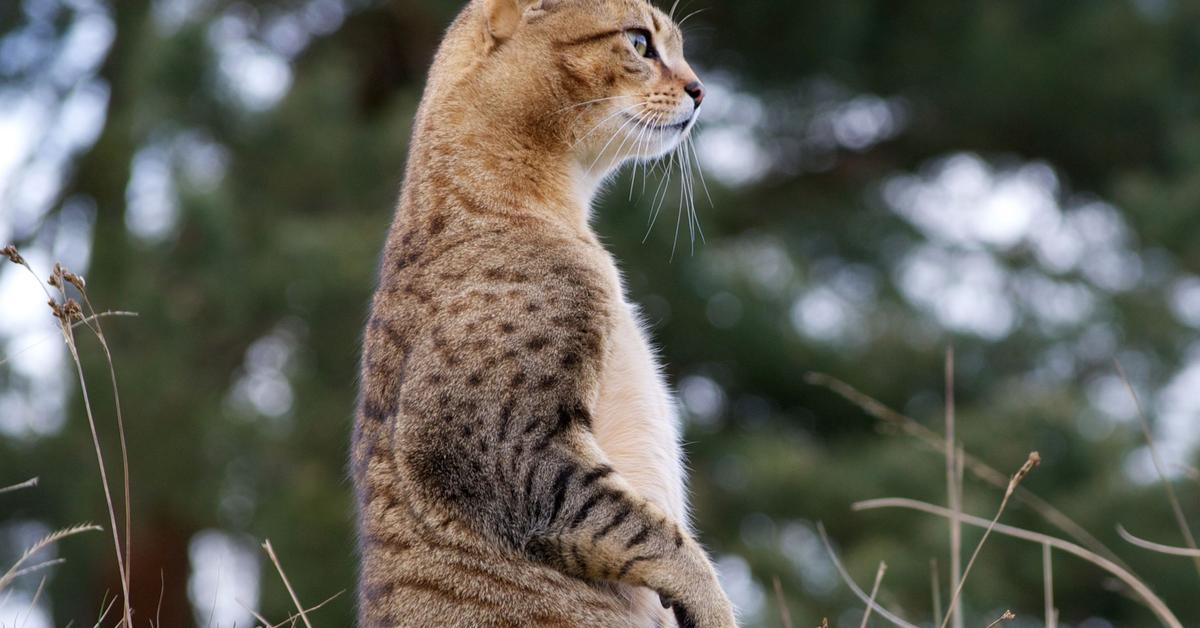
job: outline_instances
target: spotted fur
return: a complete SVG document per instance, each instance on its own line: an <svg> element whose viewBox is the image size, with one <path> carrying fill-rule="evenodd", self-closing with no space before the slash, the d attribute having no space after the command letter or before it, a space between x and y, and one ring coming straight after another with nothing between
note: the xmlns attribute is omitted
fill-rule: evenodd
<svg viewBox="0 0 1200 628"><path fill-rule="evenodd" d="M352 450L362 564L358 597L361 626L610 626L727 628L734 616L707 557L688 528L675 414L635 314L625 299L615 264L587 224L592 197L607 175L627 159L652 157L674 147L691 124L677 124L681 110L695 118L685 88L697 80L681 54L681 37L670 17L641 0L473 0L452 25L436 58L418 115L404 188L385 248L363 348L362 383ZM649 31L660 55L643 58L629 45L628 29Z"/></svg>

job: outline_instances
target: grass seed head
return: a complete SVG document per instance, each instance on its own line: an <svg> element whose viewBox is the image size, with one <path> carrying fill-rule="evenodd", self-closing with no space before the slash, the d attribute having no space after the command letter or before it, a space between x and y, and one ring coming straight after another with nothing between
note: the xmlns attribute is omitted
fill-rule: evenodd
<svg viewBox="0 0 1200 628"><path fill-rule="evenodd" d="M25 261L14 245L6 245L0 252L4 254L10 261L16 264L24 265Z"/></svg>

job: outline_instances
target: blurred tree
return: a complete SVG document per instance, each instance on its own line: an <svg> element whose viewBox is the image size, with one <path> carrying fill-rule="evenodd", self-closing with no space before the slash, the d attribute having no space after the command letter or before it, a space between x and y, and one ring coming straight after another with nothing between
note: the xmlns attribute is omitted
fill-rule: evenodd
<svg viewBox="0 0 1200 628"><path fill-rule="evenodd" d="M779 575L796 622L858 622L857 607L814 540L814 522L824 520L859 583L868 583L878 559L891 564L881 599L910 618L929 618L929 558L946 563L946 525L921 514L849 512L851 501L890 494L944 502L943 461L903 436L893 436L839 397L802 382L805 371L829 372L940 430L942 358L948 343L958 350L959 433L968 449L1002 470L1014 470L1034 448L1045 461L1026 484L1115 548L1186 620L1200 617L1191 564L1118 546L1116 522L1164 543L1181 543L1160 487L1149 481L1133 410L1111 363L1118 355L1153 416L1173 465L1194 461L1200 412L1200 250L1200 4L1169 0L790 3L718 0L683 5L690 54L713 88L697 145L712 202L698 195L706 242L690 243L687 224L675 225L678 175L657 195L662 171L614 186L597 213L599 229L622 261L633 297L644 305L686 409L697 522L752 625L776 625L769 582ZM205 623L204 589L194 572L204 533L217 531L248 551L270 537L306 603L348 590L315 617L323 625L351 625L354 549L345 458L360 329L428 60L459 1L24 0L0 5L0 104L15 164L0 172L0 230L27 251L85 263L97 305L138 311L139 319L105 321L117 359L133 461L135 605L146 618L163 594L162 626ZM0 438L0 484L40 475L41 488L3 497L0 523L58 525L103 518L102 497L79 404L72 401L59 428L5 430ZM1040 549L993 537L967 588L967 616L992 621L1004 607L1035 614L1041 610ZM110 548L95 538L64 544L50 586L54 623L89 621L105 593L117 590ZM1116 625L1150 625L1151 617L1094 568L1056 558L1057 602L1066 623L1102 616ZM10 426L47 420L12 400L37 394L30 374L15 366L1 374ZM87 342L83 349L109 452L117 451L101 355ZM258 610L285 618L291 603L263 561ZM999 492L968 480L965 510L990 516ZM1014 504L1005 520L1049 531L1032 511ZM93 138L76 131L90 101L99 122ZM1178 487L1196 517L1195 484ZM225 587L250 586L227 572Z"/></svg>

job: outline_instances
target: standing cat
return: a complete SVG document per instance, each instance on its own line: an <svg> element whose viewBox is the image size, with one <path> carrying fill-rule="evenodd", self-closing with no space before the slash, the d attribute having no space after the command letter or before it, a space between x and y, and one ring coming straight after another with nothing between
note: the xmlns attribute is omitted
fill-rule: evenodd
<svg viewBox="0 0 1200 628"><path fill-rule="evenodd" d="M384 253L364 346L361 393L352 450L362 558L358 611L362 626L558 626L726 628L736 623L707 555L689 531L676 412L612 259L588 225L590 206L601 183L626 160L656 158L676 148L691 130L705 91L683 57L681 33L669 17L643 0L473 0L450 27L434 62L416 123L404 189Z"/></svg>

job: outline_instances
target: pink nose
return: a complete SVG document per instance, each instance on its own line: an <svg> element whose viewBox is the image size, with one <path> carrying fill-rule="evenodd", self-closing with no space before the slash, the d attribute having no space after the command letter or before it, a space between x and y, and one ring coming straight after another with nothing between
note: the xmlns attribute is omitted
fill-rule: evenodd
<svg viewBox="0 0 1200 628"><path fill-rule="evenodd" d="M699 81L693 81L684 87L685 92L692 98L694 105L698 108L703 102L706 92L703 84Z"/></svg>

